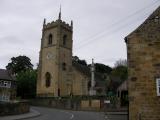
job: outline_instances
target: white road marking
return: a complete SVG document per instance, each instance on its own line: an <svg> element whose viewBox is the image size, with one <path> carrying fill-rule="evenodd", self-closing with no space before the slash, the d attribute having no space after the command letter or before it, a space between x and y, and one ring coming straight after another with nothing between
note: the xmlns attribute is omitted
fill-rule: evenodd
<svg viewBox="0 0 160 120"><path fill-rule="evenodd" d="M110 120L106 115L105 118L106 120Z"/></svg>
<svg viewBox="0 0 160 120"><path fill-rule="evenodd" d="M70 118L71 119L75 118L74 117L73 113Z"/></svg>
<svg viewBox="0 0 160 120"><path fill-rule="evenodd" d="M71 112L66 112L66 111L64 112L71 115L70 119L73 119L74 118L74 114L70 113Z"/></svg>
<svg viewBox="0 0 160 120"><path fill-rule="evenodd" d="M74 118L74 114L70 112L65 111L61 111L61 112L71 115L70 119L73 119Z"/></svg>

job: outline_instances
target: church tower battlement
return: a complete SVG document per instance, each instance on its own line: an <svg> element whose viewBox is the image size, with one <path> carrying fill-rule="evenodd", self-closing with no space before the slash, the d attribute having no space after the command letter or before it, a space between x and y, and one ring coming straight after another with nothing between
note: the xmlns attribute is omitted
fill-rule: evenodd
<svg viewBox="0 0 160 120"><path fill-rule="evenodd" d="M71 20L71 24L65 23L67 22L60 20L62 19L58 19L55 21L50 22L52 23L48 23L46 24L45 20L46 22L45 18L44 21L43 28L44 30L53 28L59 25L63 26L64 28L69 30L72 31L73 29L73 23Z"/></svg>

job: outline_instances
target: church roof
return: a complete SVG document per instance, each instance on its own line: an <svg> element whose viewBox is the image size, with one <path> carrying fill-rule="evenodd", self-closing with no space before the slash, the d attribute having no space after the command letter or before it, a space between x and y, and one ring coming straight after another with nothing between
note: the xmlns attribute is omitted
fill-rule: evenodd
<svg viewBox="0 0 160 120"><path fill-rule="evenodd" d="M8 71L4 69L0 69L0 80L15 80L15 79L11 74L10 75Z"/></svg>
<svg viewBox="0 0 160 120"><path fill-rule="evenodd" d="M91 74L90 67L85 65L80 64L77 62L73 61L72 63L74 68L83 74L89 77L91 77ZM98 81L103 81L103 74L96 72L95 73L95 80Z"/></svg>
<svg viewBox="0 0 160 120"><path fill-rule="evenodd" d="M90 76L90 68L87 66L80 64L77 62L73 61L72 63L74 68L80 72L87 76Z"/></svg>
<svg viewBox="0 0 160 120"><path fill-rule="evenodd" d="M147 32L145 33L152 31L148 28L151 28L152 24L152 22L160 21L160 6L145 20L139 27L138 27L126 37L127 38L134 34L136 34L142 32ZM159 32L157 30L159 26L158 24L154 29L155 29L155 31ZM126 40L128 39L124 39ZM153 30L153 27L152 28Z"/></svg>

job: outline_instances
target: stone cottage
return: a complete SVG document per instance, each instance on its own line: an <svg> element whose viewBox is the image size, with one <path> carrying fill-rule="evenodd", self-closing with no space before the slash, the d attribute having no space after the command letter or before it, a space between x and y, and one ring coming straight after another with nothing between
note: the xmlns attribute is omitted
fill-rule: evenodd
<svg viewBox="0 0 160 120"><path fill-rule="evenodd" d="M158 7L144 22L144 23L140 25L137 29L127 36L125 39L127 46L128 67L129 73L129 104L129 120L160 120L160 7Z"/></svg>

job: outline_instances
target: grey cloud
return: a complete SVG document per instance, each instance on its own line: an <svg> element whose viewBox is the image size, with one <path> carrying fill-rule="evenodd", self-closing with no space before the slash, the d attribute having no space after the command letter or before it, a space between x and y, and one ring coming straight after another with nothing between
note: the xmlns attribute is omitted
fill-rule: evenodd
<svg viewBox="0 0 160 120"><path fill-rule="evenodd" d="M0 36L1 45L7 44L18 45L16 44L20 45L18 44L23 44L23 41L18 38L19 37L13 36L1 36L3 37Z"/></svg>
<svg viewBox="0 0 160 120"><path fill-rule="evenodd" d="M16 56L21 54L29 56L32 60L32 63L35 64L38 62L38 58L40 46L41 33L43 18L47 18L47 22L49 22L57 19L59 10L60 3L62 6L62 19L65 21L70 22L72 19L74 23L73 40L74 44L74 49L73 53L83 59L85 59L90 63L92 56L97 61L107 64L112 65L117 59L122 58L126 59L126 47L123 38L129 33L137 27L158 5L154 5L147 9L146 9L144 13L138 14L131 18L127 18L126 17L131 14L140 9L153 2L150 0L96 0L48 0L0 0L0 13L1 17L0 22L0 40L1 42L0 47L0 51L4 51L0 55L0 68L4 68L7 63L11 57ZM90 39L95 41L94 42L90 42L78 51L75 48L80 46L80 44L84 43ZM127 21L122 21L115 25L109 26L112 24L122 19L122 18L126 18L126 20ZM103 37L97 37L95 40L93 37L101 34L103 31L104 33ZM119 28L119 31L113 32ZM104 31L110 31L109 34ZM121 30L122 26L126 26Z"/></svg>

